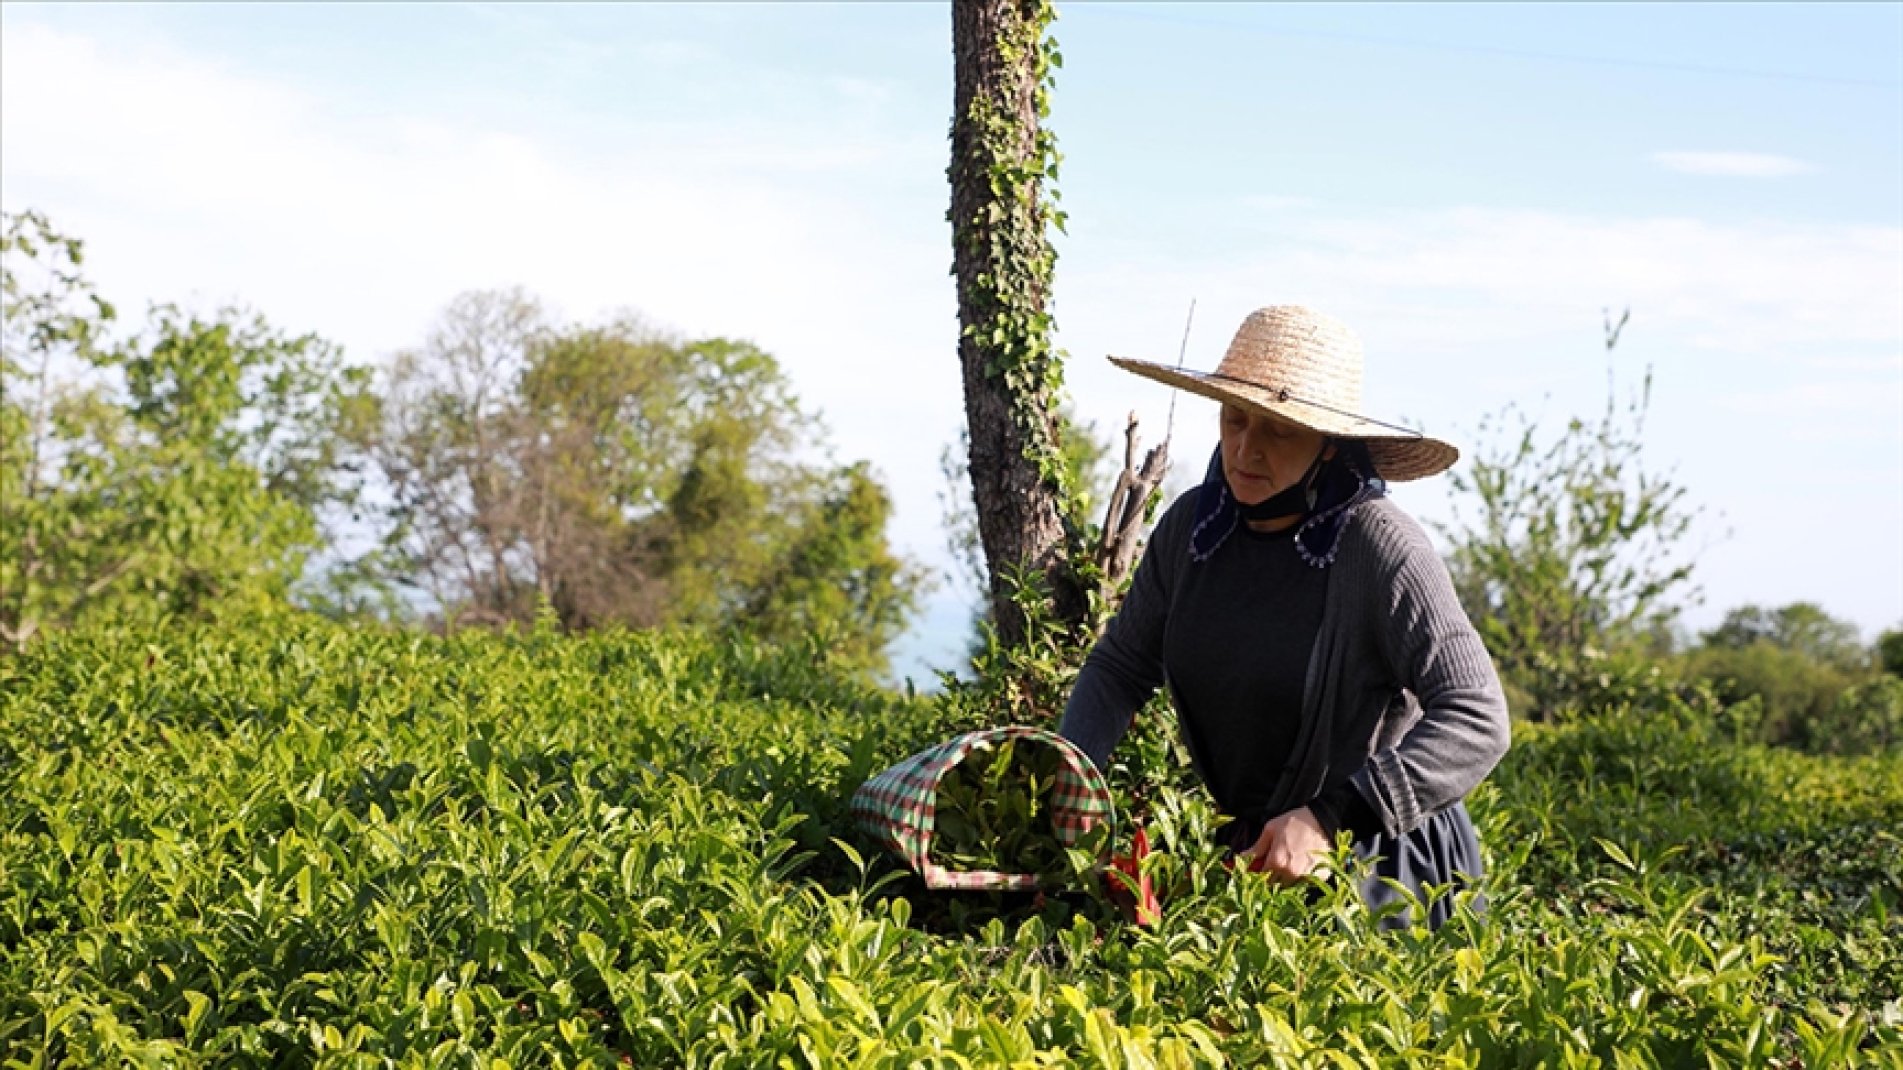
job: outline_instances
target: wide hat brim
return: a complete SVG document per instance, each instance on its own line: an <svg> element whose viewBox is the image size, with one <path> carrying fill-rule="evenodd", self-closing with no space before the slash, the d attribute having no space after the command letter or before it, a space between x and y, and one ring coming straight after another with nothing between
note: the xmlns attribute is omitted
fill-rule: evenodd
<svg viewBox="0 0 1903 1070"><path fill-rule="evenodd" d="M1280 390L1232 377L1177 368L1148 361L1113 356L1108 358L1118 368L1198 395L1292 422L1331 437L1363 441L1379 476L1392 483L1428 478L1449 469L1460 457L1458 449L1447 442L1305 400L1286 390Z"/></svg>

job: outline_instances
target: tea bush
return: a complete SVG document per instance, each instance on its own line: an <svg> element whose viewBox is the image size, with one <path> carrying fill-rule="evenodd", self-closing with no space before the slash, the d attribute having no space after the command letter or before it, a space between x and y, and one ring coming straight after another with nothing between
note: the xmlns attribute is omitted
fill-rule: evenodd
<svg viewBox="0 0 1903 1070"><path fill-rule="evenodd" d="M1820 752L1854 754L1903 747L1903 678L1886 674L1846 690L1840 695L1827 714L1808 725L1804 743L1811 749Z"/></svg>
<svg viewBox="0 0 1903 1070"><path fill-rule="evenodd" d="M1903 1066L1903 844L1903 756L1829 757L1743 745L1680 711L1636 707L1572 724L1531 726L1473 804L1494 863L1484 920L1465 910L1439 932L1380 933L1347 886L1285 889L1225 868L1208 840L1215 817L1154 708L1120 753L1111 781L1152 835L1151 875L1166 900L1161 924L1136 928L1093 895L928 894L850 831L847 797L870 772L983 719L969 702L895 696L824 675L818 651L745 645L704 632L418 636L287 616L166 632L95 630L63 634L0 666L0 1065L13 1066L1092 1066Z"/></svg>

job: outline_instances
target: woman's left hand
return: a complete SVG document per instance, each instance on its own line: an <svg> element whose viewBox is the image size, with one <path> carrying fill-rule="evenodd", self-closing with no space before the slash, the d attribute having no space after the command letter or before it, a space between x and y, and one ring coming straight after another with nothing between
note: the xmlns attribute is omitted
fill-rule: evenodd
<svg viewBox="0 0 1903 1070"><path fill-rule="evenodd" d="M1333 845L1317 819L1308 807L1280 814L1267 822L1253 847L1246 854L1249 871L1266 873L1271 879L1284 883L1291 883L1309 876L1322 876Z"/></svg>

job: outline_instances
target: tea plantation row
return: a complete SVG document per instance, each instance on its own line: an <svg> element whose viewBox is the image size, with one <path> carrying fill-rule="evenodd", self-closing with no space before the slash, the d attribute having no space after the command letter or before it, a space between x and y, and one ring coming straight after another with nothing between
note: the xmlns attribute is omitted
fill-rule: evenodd
<svg viewBox="0 0 1903 1070"><path fill-rule="evenodd" d="M960 700L902 698L825 678L812 651L761 651L695 633L422 637L288 617L154 635L101 631L54 638L0 667L0 1066L863 1066L1903 1066L1903 756L1833 759L1736 746L1674 709L1629 710L1569 728L1523 728L1507 761L1473 801L1494 865L1485 920L1464 913L1439 933L1382 934L1341 886L1317 897L1227 870L1206 843L1214 818L1154 716L1122 751L1112 781L1144 810L1167 912L1160 926L1136 928L1090 894L1033 899L929 894L869 852L846 820L846 797L871 771L986 717Z"/></svg>

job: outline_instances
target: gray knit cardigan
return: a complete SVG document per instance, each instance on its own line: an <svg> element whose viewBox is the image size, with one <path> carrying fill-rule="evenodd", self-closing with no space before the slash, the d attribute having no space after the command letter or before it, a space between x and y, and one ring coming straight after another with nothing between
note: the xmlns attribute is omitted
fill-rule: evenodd
<svg viewBox="0 0 1903 1070"><path fill-rule="evenodd" d="M1491 660L1457 600L1447 570L1416 522L1390 500L1381 497L1358 506L1345 525L1330 573L1322 618L1307 670L1301 723L1285 768L1266 772L1279 782L1265 817L1298 808L1347 780L1369 805L1388 836L1406 835L1428 815L1461 799L1485 777L1509 747L1508 709ZM1177 501L1154 530L1129 596L1085 663L1059 729L1102 766L1163 674L1159 639L1141 641L1148 649L1132 649L1131 636L1161 637L1183 569L1205 567L1191 561L1187 549L1195 491ZM1235 656L1248 657L1247 636L1236 635Z"/></svg>

